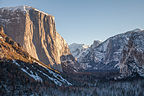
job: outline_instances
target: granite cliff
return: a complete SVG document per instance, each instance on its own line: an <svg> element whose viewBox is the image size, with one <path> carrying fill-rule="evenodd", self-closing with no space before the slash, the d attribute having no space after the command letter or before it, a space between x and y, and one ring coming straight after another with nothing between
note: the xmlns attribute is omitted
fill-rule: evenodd
<svg viewBox="0 0 144 96"><path fill-rule="evenodd" d="M80 64L80 68L78 69L82 69L85 71L91 71L95 72L99 71L104 72L118 72L122 75L116 77L115 79L119 79L138 76L143 77L144 77L144 54L143 56L144 50L144 42L143 44L144 38L144 31L140 29L136 29L120 34L119 34L109 38L105 41L101 43L97 44L96 42L91 45L85 52L82 52L85 54L78 54L79 56L78 61Z"/></svg>
<svg viewBox="0 0 144 96"><path fill-rule="evenodd" d="M133 32L132 32L129 39L127 44L124 48L122 52L122 56L119 66L120 64L120 73L122 74L119 78L129 77L133 77L137 75L142 76L140 77L144 77L144 54L143 56L144 50L144 31L142 30L143 31Z"/></svg>
<svg viewBox="0 0 144 96"><path fill-rule="evenodd" d="M62 71L61 60L60 61L61 56L71 55L69 54L71 54L69 50L68 46L65 40L56 32L56 28L55 23L54 16L52 16L48 14L31 7L27 6L19 6L17 7L10 7L0 8L0 25L2 25L4 27L5 33L9 36L15 41L19 43L30 55L48 65L60 71Z"/></svg>
<svg viewBox="0 0 144 96"><path fill-rule="evenodd" d="M25 51L22 47L5 34L2 27L0 27L0 96L5 96L9 95L13 96L25 95L37 94L41 91L39 90L42 89L45 87L52 86L50 87L57 86L71 86L72 84L62 77L62 74L39 61L29 55L29 53ZM36 86L38 86L38 90L35 89L37 89Z"/></svg>

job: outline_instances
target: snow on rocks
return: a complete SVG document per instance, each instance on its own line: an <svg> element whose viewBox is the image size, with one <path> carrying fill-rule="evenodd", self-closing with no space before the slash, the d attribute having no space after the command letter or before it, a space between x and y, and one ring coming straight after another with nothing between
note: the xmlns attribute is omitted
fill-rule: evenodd
<svg viewBox="0 0 144 96"><path fill-rule="evenodd" d="M37 81L42 82L47 79L52 81L53 82L57 85L60 86L64 85L71 86L72 84L65 79L59 74L49 69L45 66L41 66L44 64L39 64L38 62L36 63L35 61L35 64L26 64L22 62L14 60L12 60L12 63L18 66L20 69L21 70L26 74L32 78ZM34 65L37 64L36 66ZM39 66L40 68L37 67Z"/></svg>
<svg viewBox="0 0 144 96"><path fill-rule="evenodd" d="M21 66L15 61L17 60L12 60L14 64L16 64L17 66Z"/></svg>
<svg viewBox="0 0 144 96"><path fill-rule="evenodd" d="M23 6L9 7L4 7L0 8L1 12L4 12L6 10L13 12L17 12L20 11L26 13L30 11L32 9L46 15L50 15L49 14L44 12L32 7L27 5L23 5ZM54 20L54 16L52 16L53 21Z"/></svg>
<svg viewBox="0 0 144 96"><path fill-rule="evenodd" d="M82 53L86 53L84 54L82 54L80 53L77 59L80 64L81 68L83 68L85 70L98 70L102 69L103 70L107 70L107 68L111 68L109 70L113 69L115 70L119 70L121 67L120 61L121 61L123 53L124 48L127 46L130 40L131 35L133 34L140 34L137 36L138 35L134 36L136 37L134 44L136 45L135 48L138 51L136 52L144 53L144 43L139 41L143 41L143 35L141 35L144 31L143 31L140 29L136 29L129 31L125 33L119 34L109 38L105 41L101 43L97 46L97 42L94 43ZM75 52L77 46L71 47L70 45L71 52ZM88 66L86 65L90 65L93 67ZM75 57L75 54L74 55Z"/></svg>
<svg viewBox="0 0 144 96"><path fill-rule="evenodd" d="M38 73L35 73L35 76L31 70L30 73L28 72L23 68L20 69L27 74L35 80L38 81L42 82L43 81L41 77L36 74Z"/></svg>
<svg viewBox="0 0 144 96"><path fill-rule="evenodd" d="M71 52L74 57L78 58L83 54L84 54L89 47L88 45L80 44L72 43L74 44L70 44L69 47Z"/></svg>
<svg viewBox="0 0 144 96"><path fill-rule="evenodd" d="M25 5L26 6L22 6L12 7L6 7L0 8L2 11L3 13L4 10L8 10L13 12L16 11L20 10L26 12L30 10L31 8L32 10L32 7Z"/></svg>
<svg viewBox="0 0 144 96"><path fill-rule="evenodd" d="M56 73L55 73L52 71L48 69L45 69L49 71L49 73L50 73L56 78L60 81L69 85L73 85L70 83L60 75Z"/></svg>

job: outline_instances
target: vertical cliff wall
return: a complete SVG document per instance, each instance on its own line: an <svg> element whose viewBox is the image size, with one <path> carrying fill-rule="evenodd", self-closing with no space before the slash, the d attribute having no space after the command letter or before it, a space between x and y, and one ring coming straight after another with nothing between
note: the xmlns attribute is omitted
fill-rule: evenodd
<svg viewBox="0 0 144 96"><path fill-rule="evenodd" d="M21 44L26 50L30 55L48 65L52 66L60 71L62 71L62 69L60 57L64 55L69 55L70 53L68 46L64 39L56 32L55 23L54 17L46 13L40 11L31 7L27 6L20 6L18 7L0 8L0 25L2 25L3 26L6 33L9 36L17 42Z"/></svg>
<svg viewBox="0 0 144 96"><path fill-rule="evenodd" d="M126 46L124 48L122 52L122 55L120 63L120 71L122 74L120 78L129 77L134 77L136 75L140 75L138 76L144 77L144 41L143 43L144 39L144 30L137 32L135 32L131 33L131 35Z"/></svg>

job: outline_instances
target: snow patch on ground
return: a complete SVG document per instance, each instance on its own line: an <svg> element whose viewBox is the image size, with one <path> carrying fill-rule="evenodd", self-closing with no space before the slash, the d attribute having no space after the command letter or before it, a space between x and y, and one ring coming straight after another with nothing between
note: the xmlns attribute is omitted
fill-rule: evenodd
<svg viewBox="0 0 144 96"><path fill-rule="evenodd" d="M37 81L41 81L42 82L43 81L41 77L40 78L36 72L35 74L35 76L31 70L29 74L24 68L21 68L21 70L30 76Z"/></svg>
<svg viewBox="0 0 144 96"><path fill-rule="evenodd" d="M70 83L60 75L55 73L52 71L46 68L45 68L48 72L49 70L49 74L50 73L56 78L60 81L69 85L73 85Z"/></svg>
<svg viewBox="0 0 144 96"><path fill-rule="evenodd" d="M39 72L40 72L54 82L56 85L61 86L63 82L64 83L70 86L73 85L65 79L60 75L47 68L44 66L43 66L48 72L54 76L54 78L53 78L49 76L45 73L39 70ZM43 65L35 61L37 63L41 66Z"/></svg>
<svg viewBox="0 0 144 96"><path fill-rule="evenodd" d="M12 60L14 64L16 64L17 66L21 66L14 60Z"/></svg>
<svg viewBox="0 0 144 96"><path fill-rule="evenodd" d="M62 86L62 83L56 79L53 78L49 76L41 71L38 72L40 72L51 80L57 85Z"/></svg>

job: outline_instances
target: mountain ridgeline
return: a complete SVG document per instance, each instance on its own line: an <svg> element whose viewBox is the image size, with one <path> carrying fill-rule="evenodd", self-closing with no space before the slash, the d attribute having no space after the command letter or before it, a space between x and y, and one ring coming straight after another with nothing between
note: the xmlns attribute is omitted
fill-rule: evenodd
<svg viewBox="0 0 144 96"><path fill-rule="evenodd" d="M135 76L137 74L143 77L144 75L144 54L144 45L143 41L144 37L144 31L139 29L134 29L136 30L129 31L125 33L119 34L115 36L109 38L105 41L98 44L99 43L94 43L88 48L80 53L78 58L76 57L77 58L80 65L79 71L83 71L94 72L100 71L101 72L118 72L123 75L114 78L117 79L131 77ZM75 49L71 45L70 50L74 50L79 49L77 48ZM71 49L72 47L73 49ZM74 51L70 51L72 52Z"/></svg>
<svg viewBox="0 0 144 96"><path fill-rule="evenodd" d="M48 14L31 7L27 6L20 6L16 7L10 7L0 8L0 26L1 24L4 28L5 33L9 36L15 41L19 43L30 55L38 60L39 60L45 64L46 64L62 72L63 70L61 63L61 56L71 56L68 46L65 40L56 32L56 28L55 23L54 16L52 16Z"/></svg>

